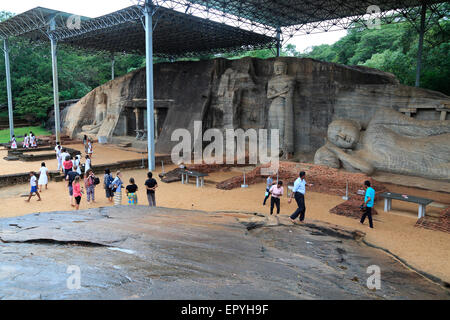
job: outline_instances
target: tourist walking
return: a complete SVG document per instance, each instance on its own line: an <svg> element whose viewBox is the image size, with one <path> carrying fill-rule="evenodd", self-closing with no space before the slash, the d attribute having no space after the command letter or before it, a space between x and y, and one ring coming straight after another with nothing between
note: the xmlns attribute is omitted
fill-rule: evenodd
<svg viewBox="0 0 450 320"><path fill-rule="evenodd" d="M64 176L67 177L67 174L72 171L73 167L73 163L69 154L65 157L65 161L63 163L64 172Z"/></svg>
<svg viewBox="0 0 450 320"><path fill-rule="evenodd" d="M263 205L265 205L268 198L269 198L270 194L270 192L269 191L273 184L273 179L271 175L269 175L266 181L266 186L265 197L263 203Z"/></svg>
<svg viewBox="0 0 450 320"><path fill-rule="evenodd" d="M30 142L31 148L37 148L37 139L35 135L30 131Z"/></svg>
<svg viewBox="0 0 450 320"><path fill-rule="evenodd" d="M120 171L117 171L116 176L112 183L112 190L114 193L114 198L113 196L114 201L114 205L121 205L122 199L122 193L121 191L123 183L121 177L122 179L122 175Z"/></svg>
<svg viewBox="0 0 450 320"><path fill-rule="evenodd" d="M274 205L276 205L277 209L277 216L280 212L280 199L283 194L284 191L283 186L283 182L281 181L277 181L279 182L275 185L271 186L272 187L268 190L271 195L270 215L274 214L273 213Z"/></svg>
<svg viewBox="0 0 450 320"><path fill-rule="evenodd" d="M364 202L362 205L364 212L359 223L364 224L365 218L367 217L369 221L369 224L370 228L373 228L372 213L372 209L374 204L375 194L375 190L371 187L371 183L367 179L364 183L366 190L365 195Z"/></svg>
<svg viewBox="0 0 450 320"><path fill-rule="evenodd" d="M89 204L91 200L93 204L94 202L95 204L95 192L96 182L99 182L99 179L95 176L93 171L90 169L86 172L84 181L86 190L87 201Z"/></svg>
<svg viewBox="0 0 450 320"><path fill-rule="evenodd" d="M73 183L73 197L75 200L75 206L76 210L79 210L79 206L81 201L81 199L83 192L83 188L81 185L81 179L79 175L77 175L74 180Z"/></svg>
<svg viewBox="0 0 450 320"><path fill-rule="evenodd" d="M92 141L90 138L88 141L88 145L87 152L88 156L92 159L93 150L93 146Z"/></svg>
<svg viewBox="0 0 450 320"><path fill-rule="evenodd" d="M81 176L82 173L81 168L81 155L76 155L74 161L74 168L76 165L77 169L76 170L79 175Z"/></svg>
<svg viewBox="0 0 450 320"><path fill-rule="evenodd" d="M73 195L73 183L76 177L79 177L79 174L75 171L69 171L66 176L66 180L68 181L68 186L70 201L71 206L73 207L75 206L73 203L74 196ZM76 169L75 167L74 169Z"/></svg>
<svg viewBox="0 0 450 320"><path fill-rule="evenodd" d="M22 146L27 149L29 148L29 139L28 134L25 134Z"/></svg>
<svg viewBox="0 0 450 320"><path fill-rule="evenodd" d="M42 162L41 165L39 178L38 183L39 188L39 192L42 192L42 186L46 185L45 186L45 189L48 189L47 184L48 186L48 170L46 167L46 166L45 162Z"/></svg>
<svg viewBox="0 0 450 320"><path fill-rule="evenodd" d="M158 186L157 181L153 178L152 177L152 172L148 172L147 176L148 178L145 182L146 189L147 191L147 195L149 206L156 206L155 194L155 190Z"/></svg>
<svg viewBox="0 0 450 320"><path fill-rule="evenodd" d="M305 197L305 193L306 185L311 186L313 185L311 184L307 184L305 178L306 174L303 170L299 174L299 176L294 183L294 186L293 191L290 198L289 197L288 203L291 203L293 197L295 197L298 207L294 213L289 217L293 223L298 216L301 223L304 221L306 209L304 195Z"/></svg>
<svg viewBox="0 0 450 320"><path fill-rule="evenodd" d="M87 173L91 168L91 160L88 154L87 156L86 154L85 159L85 173Z"/></svg>
<svg viewBox="0 0 450 320"><path fill-rule="evenodd" d="M106 197L111 203L113 200L114 193L112 190L112 183L114 179L111 174L109 168L105 169L104 180L104 188L106 193Z"/></svg>
<svg viewBox="0 0 450 320"><path fill-rule="evenodd" d="M68 155L70 158L70 154L68 153L66 148L63 148L61 145L61 159L62 171L64 174L64 168L63 164L67 157Z"/></svg>
<svg viewBox="0 0 450 320"><path fill-rule="evenodd" d="M62 149L61 157L63 163L68 155L69 156L71 155L68 153L66 148L63 148L61 145L61 151Z"/></svg>
<svg viewBox="0 0 450 320"><path fill-rule="evenodd" d="M58 169L56 170L60 171L62 168L62 162L61 153L62 155L61 147L58 142L57 145L55 147L55 152L58 165Z"/></svg>
<svg viewBox="0 0 450 320"><path fill-rule="evenodd" d="M84 149L86 154L88 153L88 148L87 139L88 141L87 135L84 135L83 140Z"/></svg>
<svg viewBox="0 0 450 320"><path fill-rule="evenodd" d="M38 199L37 201L41 201L41 198L39 193L37 189L37 179L34 172L30 172L30 184L31 188L29 196L27 200L24 201L30 202L30 200L34 193L37 195Z"/></svg>
<svg viewBox="0 0 450 320"><path fill-rule="evenodd" d="M137 205L138 202L137 195L138 186L135 183L135 179L130 177L129 182L130 183L126 188L128 200L128 204L133 205Z"/></svg>
<svg viewBox="0 0 450 320"><path fill-rule="evenodd" d="M17 142L15 136L16 135L12 135L11 144L11 149L17 149Z"/></svg>

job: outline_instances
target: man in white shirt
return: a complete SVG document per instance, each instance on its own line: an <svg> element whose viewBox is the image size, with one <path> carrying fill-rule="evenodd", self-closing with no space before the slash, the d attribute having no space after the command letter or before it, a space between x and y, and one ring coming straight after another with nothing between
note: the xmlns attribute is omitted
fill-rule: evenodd
<svg viewBox="0 0 450 320"><path fill-rule="evenodd" d="M60 157L61 155L61 164L65 161L67 156L71 157L71 156L67 151L65 148L63 148Z"/></svg>
<svg viewBox="0 0 450 320"><path fill-rule="evenodd" d="M60 171L62 167L61 148L60 143L59 145L59 141L55 147L56 158L58 163L58 169L56 170Z"/></svg>
<svg viewBox="0 0 450 320"><path fill-rule="evenodd" d="M304 197L305 193L305 188L307 184L305 179L306 173L303 171L301 171L298 178L295 180L293 191L290 198L289 197L288 203L291 203L293 197L295 197L298 207L294 213L290 216L291 221L294 222L297 217L300 216L299 218L300 222L304 221L306 209ZM308 184L308 186L312 186L312 184Z"/></svg>
<svg viewBox="0 0 450 320"><path fill-rule="evenodd" d="M276 205L277 209L277 216L280 212L280 198L283 194L283 182L281 181L277 181L279 182L275 185L272 185L269 190L270 195L271 193L271 198L270 215L274 214L273 213L274 206Z"/></svg>

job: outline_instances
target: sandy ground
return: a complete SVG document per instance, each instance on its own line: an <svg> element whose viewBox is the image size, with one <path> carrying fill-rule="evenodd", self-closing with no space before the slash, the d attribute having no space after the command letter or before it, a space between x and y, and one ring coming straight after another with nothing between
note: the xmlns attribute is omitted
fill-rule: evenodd
<svg viewBox="0 0 450 320"><path fill-rule="evenodd" d="M383 212L383 202L376 203L376 208L379 213L374 219L375 230L369 229L367 225L361 225L358 220L346 217L330 214L329 210L343 201L339 196L335 196L310 192L306 193L306 218L323 221L367 232L366 240L373 244L387 249L405 260L414 267L434 275L450 283L450 234L413 227L417 219L417 205L401 202L393 202L393 210L388 213ZM206 179L204 188L195 188L195 180L188 185L184 185L179 182L167 184L159 181L156 199L158 206L209 211L235 211L256 212L269 214L269 205L262 206L266 186L262 183L253 185L245 189L236 189L228 191L216 189L215 183L239 174L238 168L231 171L213 173ZM26 203L21 195L29 191L29 185L14 186L0 189L0 199L2 203L0 210L0 217L8 217L24 215L30 213L63 210L72 210L67 189L65 182L50 182L48 190L42 192L43 201L37 202L35 196L30 203ZM129 177L134 177L140 189L138 193L139 204L147 204L144 186L146 175L146 170L130 170L124 172L124 181L128 182ZM96 204L87 204L85 194L79 209L85 209L91 206L99 207L112 205L105 197L102 183L96 189ZM98 163L106 163L111 160L111 147L98 146L94 151L94 160ZM9 172L13 172L19 168L21 172L38 168L38 164L15 162L7 162L13 166L6 168ZM114 149L114 157L118 160L139 158L140 154ZM281 215L291 214L296 208L295 201L289 204L285 195L281 202ZM428 212L433 215L439 212L442 208L428 207ZM47 165L51 169L56 169L56 160L50 160ZM442 202L447 194L437 196ZM170 170L176 166L165 166L166 171ZM161 171L161 167L157 167L155 175ZM122 203L125 204L127 200L124 194ZM2 163L2 171L6 170Z"/></svg>
<svg viewBox="0 0 450 320"><path fill-rule="evenodd" d="M124 160L129 160L142 159L143 154L132 151L128 151L109 145L94 144L94 152L92 158L92 165L109 163ZM7 157L7 150L5 149L0 150L0 174L6 174L28 172L33 170L38 172L42 161L27 162L19 161L7 161L2 158ZM52 159L48 160L44 160L48 169L51 170L57 170L57 166L56 155L54 160ZM74 144L67 147L81 151L83 158L82 163L84 163L84 144ZM31 153L36 155L46 153L55 153L51 150L47 151L41 151ZM147 157L145 153L143 157Z"/></svg>

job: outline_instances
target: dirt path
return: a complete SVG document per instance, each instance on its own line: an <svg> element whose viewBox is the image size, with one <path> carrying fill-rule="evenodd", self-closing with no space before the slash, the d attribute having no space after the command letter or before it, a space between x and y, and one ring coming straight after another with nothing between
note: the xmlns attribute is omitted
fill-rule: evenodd
<svg viewBox="0 0 450 320"><path fill-rule="evenodd" d="M450 283L450 234L413 227L417 219L417 205L400 202L393 204L393 210L388 213L383 213L383 203L377 203L376 208L380 214L374 220L375 229L371 230L366 225L362 226L358 220L341 216L334 215L329 213L330 209L343 201L340 197L326 194L307 192L306 199L307 211L306 215L307 219L319 220L367 232L366 240L373 244L387 249L405 260L413 266L444 280ZM183 185L178 182L167 184L160 182L156 198L158 206L209 211L234 211L257 212L269 215L269 205L262 206L265 188L264 184L256 184L244 189L236 189L228 191L216 189L215 183L237 175L236 171L212 173L206 180L205 188L196 188L195 184ZM71 210L69 203L69 196L64 182L57 183L51 182L48 189L42 193L43 202L36 202L36 197L32 199L31 203L26 203L20 195L29 192L29 185L23 185L0 189L0 199L2 203L0 210L0 217L10 217L23 215L36 212ZM134 177L140 189L138 192L139 204L147 204L146 194L143 187L146 176L146 170L130 170L124 172L124 178L127 183L130 177ZM96 191L96 205L88 205L84 195L80 209L112 205L105 199L104 191L101 184ZM291 214L296 208L294 202L289 205L285 196L281 200L281 215ZM95 161L107 161L105 154L109 151L105 150L98 150ZM428 213L437 213L443 209L428 207ZM123 151L124 155L132 158L135 154ZM171 170L175 166L165 166L166 171ZM154 174L158 174L162 168L158 167ZM115 156L123 152L114 151ZM126 204L125 194L122 203Z"/></svg>

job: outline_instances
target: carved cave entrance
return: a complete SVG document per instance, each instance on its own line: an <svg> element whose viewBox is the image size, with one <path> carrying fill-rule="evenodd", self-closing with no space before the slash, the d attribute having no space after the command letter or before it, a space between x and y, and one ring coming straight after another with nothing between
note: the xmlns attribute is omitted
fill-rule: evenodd
<svg viewBox="0 0 450 320"><path fill-rule="evenodd" d="M147 125L147 117L146 106L130 106L125 108L124 117L125 115L126 129L126 135L131 136L142 139L146 135ZM168 113L169 105L171 101L163 100L155 100L154 112L155 126L155 139L157 139L161 133L163 129L166 118Z"/></svg>

